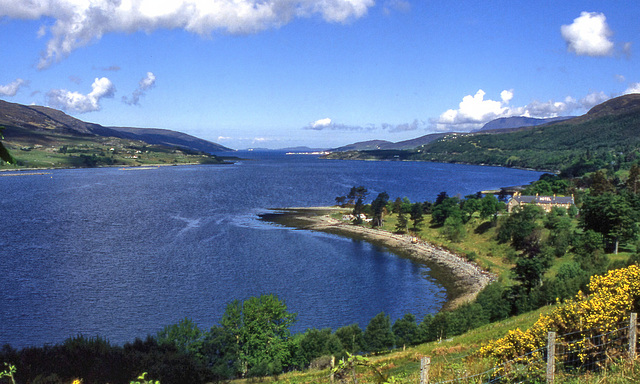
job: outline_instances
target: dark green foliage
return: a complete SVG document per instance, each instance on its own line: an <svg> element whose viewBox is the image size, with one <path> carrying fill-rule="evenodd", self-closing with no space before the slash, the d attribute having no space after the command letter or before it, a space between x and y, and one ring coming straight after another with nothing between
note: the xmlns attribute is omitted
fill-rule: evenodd
<svg viewBox="0 0 640 384"><path fill-rule="evenodd" d="M0 160L9 163L15 163L15 160L3 144L0 141ZM6 128L2 126L0 126L0 139L4 139L3 135L2 137L2 131Z"/></svg>
<svg viewBox="0 0 640 384"><path fill-rule="evenodd" d="M397 218L397 222L395 228L398 233L404 233L407 231L408 221L406 216L404 213L400 212Z"/></svg>
<svg viewBox="0 0 640 384"><path fill-rule="evenodd" d="M543 217L543 212L541 208L534 205L525 205L522 209L518 209L507 217L500 225L498 232L498 241L503 242L511 242L511 244L514 248L519 250L523 248L525 244L525 239L535 230L540 227L537 220Z"/></svg>
<svg viewBox="0 0 640 384"><path fill-rule="evenodd" d="M340 340L341 344L347 352L352 353L356 353L360 351L365 351L365 346L364 339L362 330L357 323L337 329L335 333L336 337Z"/></svg>
<svg viewBox="0 0 640 384"><path fill-rule="evenodd" d="M205 335L197 326L194 322L187 318L185 318L176 324L165 326L165 328L156 335L159 344L169 343L174 345L180 351L187 353L197 354L202 347L202 343Z"/></svg>
<svg viewBox="0 0 640 384"><path fill-rule="evenodd" d="M381 192L371 204L371 208L373 212L372 226L376 227L377 226L382 226L384 212L386 208L387 203L389 199L389 195L385 192Z"/></svg>
<svg viewBox="0 0 640 384"><path fill-rule="evenodd" d="M502 202L497 199L494 195L490 194L483 197L480 202L480 217L485 220L491 216L495 221L499 212L506 210L506 205Z"/></svg>
<svg viewBox="0 0 640 384"><path fill-rule="evenodd" d="M512 271L514 275L514 280L516 280L528 295L534 287L539 286L542 282L542 277L545 271L549 268L551 261L551 256L548 249L544 249L540 237L540 231L536 229L525 238L522 243L523 252L517 259L514 267Z"/></svg>
<svg viewBox="0 0 640 384"><path fill-rule="evenodd" d="M371 319L366 328L364 334L364 340L367 350L373 352L381 352L391 348L394 346L394 336L391 329L390 317L381 312Z"/></svg>
<svg viewBox="0 0 640 384"><path fill-rule="evenodd" d="M296 314L289 313L285 304L274 295L263 295L259 297L251 297L240 305L237 301L228 306L222 324L223 328L235 336L239 345L240 357L244 373L250 376L270 375L281 372L290 356L289 344L291 335L289 327L296 321Z"/></svg>
<svg viewBox="0 0 640 384"><path fill-rule="evenodd" d="M398 347L407 345L411 345L417 342L418 338L418 327L415 316L411 314L406 314L401 318L397 320L392 327L392 331L395 337L395 345Z"/></svg>
<svg viewBox="0 0 640 384"><path fill-rule="evenodd" d="M466 230L462 219L456 214L446 217L446 219L442 227L442 232L444 236L448 239L453 242L460 242L466 235Z"/></svg>
<svg viewBox="0 0 640 384"><path fill-rule="evenodd" d="M543 301L542 305L555 303L556 300L565 300L571 298L580 290L585 288L589 280L589 274L581 268L579 264L575 262L570 262L562 265L559 269L555 279L551 280L545 281L542 288L542 297Z"/></svg>
<svg viewBox="0 0 640 384"><path fill-rule="evenodd" d="M511 312L511 308L509 304L505 299L506 293L505 288L498 282L493 282L484 288L478 295L476 299L476 303L481 306L484 312L484 315L489 322L493 322L507 318Z"/></svg>
<svg viewBox="0 0 640 384"><path fill-rule="evenodd" d="M17 368L16 379L18 383L35 382L68 383L77 378L82 378L85 383L127 383L138 377L142 370L163 383L204 383L211 380L206 368L200 365L188 355L183 353L170 344L159 345L152 336L143 341L138 339L121 347L112 345L104 339L79 336L66 340L63 344L38 348L27 348L17 351L5 346L0 353L0 360L12 362Z"/></svg>
<svg viewBox="0 0 640 384"><path fill-rule="evenodd" d="M347 196L346 195L347 202L348 204L353 205L356 200L361 199L363 202L366 197L368 193L367 189L363 186L353 186Z"/></svg>
<svg viewBox="0 0 640 384"><path fill-rule="evenodd" d="M419 203L415 203L411 206L410 219L413 220L413 227L414 229L418 229L421 225L424 219L423 216L424 212L424 208L423 204Z"/></svg>
<svg viewBox="0 0 640 384"><path fill-rule="evenodd" d="M447 218L452 217L458 218L462 222L462 212L460 208L460 199L453 197L446 197L441 198L442 193L438 198L432 208L432 223L436 226L443 226Z"/></svg>
<svg viewBox="0 0 640 384"><path fill-rule="evenodd" d="M354 224L361 224L363 221L361 217L361 215L364 211L364 207L362 198L358 198L354 206L353 211L352 213L355 218L354 220Z"/></svg>
<svg viewBox="0 0 640 384"><path fill-rule="evenodd" d="M619 242L634 240L638 232L638 214L623 196L614 194L609 192L606 192L595 196L591 195L585 197L581 211L582 226L587 230L593 230L601 234L604 238L606 246L608 250L617 252Z"/></svg>
<svg viewBox="0 0 640 384"><path fill-rule="evenodd" d="M308 330L297 338L298 349L296 354L298 358L298 366L302 368L307 366L315 359L322 356L335 356L340 357L344 355L344 349L340 340L336 335L331 333L331 329L324 329L320 330L313 328Z"/></svg>

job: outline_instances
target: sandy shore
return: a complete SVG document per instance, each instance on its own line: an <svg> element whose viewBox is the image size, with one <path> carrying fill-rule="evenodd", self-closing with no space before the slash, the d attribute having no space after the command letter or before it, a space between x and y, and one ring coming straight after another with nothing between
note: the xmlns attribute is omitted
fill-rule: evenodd
<svg viewBox="0 0 640 384"><path fill-rule="evenodd" d="M313 208L291 208L279 210L269 214L261 215L262 219L284 225L301 229L326 232L344 236L359 238L387 248L393 252L425 263L433 270L437 270L436 277L447 291L448 301L444 308L451 309L474 299L479 292L496 277L462 257L423 241L418 240L408 235L398 234L366 227L353 225L348 222L331 218L330 213L345 211L335 207L317 207Z"/></svg>

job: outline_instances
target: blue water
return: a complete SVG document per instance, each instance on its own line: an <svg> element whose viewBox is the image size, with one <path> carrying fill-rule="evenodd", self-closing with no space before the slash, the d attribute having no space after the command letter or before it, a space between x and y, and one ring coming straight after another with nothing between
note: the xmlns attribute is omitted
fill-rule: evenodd
<svg viewBox="0 0 640 384"><path fill-rule="evenodd" d="M277 294L298 317L294 332L317 326L336 328L354 323L363 326L381 310L395 319L410 311L419 318L438 311L446 300L446 291L429 274L429 268L363 242L321 233L286 228L258 220L258 214L277 207L329 205L355 185L365 185L373 196L385 190L392 198L408 196L412 201L434 200L439 191L464 195L484 189L527 183L537 179L540 173L500 168L413 162L375 162L322 160L308 156L254 155L254 159L227 165L165 167L149 170L121 170L116 168L56 170L49 174L0 178L0 205L2 221L0 236L0 343L19 347L57 343L77 334L101 335L117 345L155 332L188 316L206 330L218 322L228 301L268 293Z"/></svg>

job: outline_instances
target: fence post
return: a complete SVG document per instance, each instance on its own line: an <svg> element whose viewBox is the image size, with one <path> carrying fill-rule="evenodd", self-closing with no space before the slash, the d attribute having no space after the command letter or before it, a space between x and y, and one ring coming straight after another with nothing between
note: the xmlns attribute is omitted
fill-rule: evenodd
<svg viewBox="0 0 640 384"><path fill-rule="evenodd" d="M421 360L420 380L420 384L428 384L429 378L430 357L422 357Z"/></svg>
<svg viewBox="0 0 640 384"><path fill-rule="evenodd" d="M631 313L630 319L629 332L629 355L631 362L635 361L636 357L637 339L637 313Z"/></svg>
<svg viewBox="0 0 640 384"><path fill-rule="evenodd" d="M555 346L556 332L548 332L547 355L547 362L546 379L547 383L554 383L555 367Z"/></svg>
<svg viewBox="0 0 640 384"><path fill-rule="evenodd" d="M335 357L336 356L332 355L330 361L330 382L333 383L334 383L334 375L335 361Z"/></svg>

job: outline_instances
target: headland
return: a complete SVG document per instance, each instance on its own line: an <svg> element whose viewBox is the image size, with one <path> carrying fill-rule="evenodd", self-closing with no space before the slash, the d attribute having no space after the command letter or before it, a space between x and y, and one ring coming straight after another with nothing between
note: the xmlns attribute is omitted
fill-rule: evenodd
<svg viewBox="0 0 640 384"><path fill-rule="evenodd" d="M338 212L345 212L344 208L334 207L312 207L308 208L290 208L273 210L272 212L260 215L261 219L289 227L305 230L319 231L362 240L381 246L402 257L406 257L425 264L431 269L431 275L447 290L447 302L444 309L452 309L473 300L482 289L495 279L495 276L463 257L407 234L399 234L360 225L355 225L347 221L332 218L331 215Z"/></svg>

